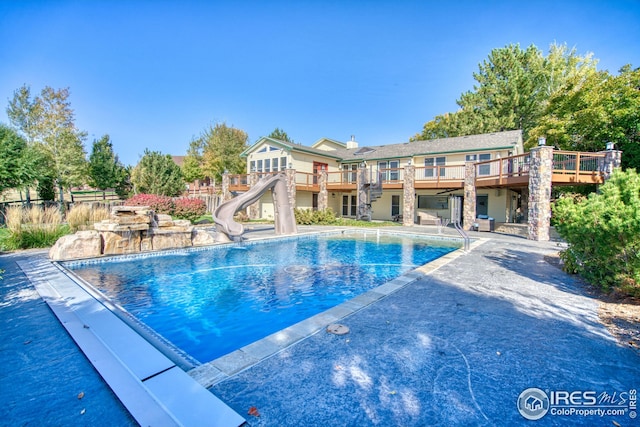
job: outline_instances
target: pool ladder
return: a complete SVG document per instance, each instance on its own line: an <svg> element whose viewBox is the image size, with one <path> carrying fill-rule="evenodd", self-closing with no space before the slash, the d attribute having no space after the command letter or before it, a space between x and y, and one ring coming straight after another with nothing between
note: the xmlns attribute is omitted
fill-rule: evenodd
<svg viewBox="0 0 640 427"><path fill-rule="evenodd" d="M454 226L458 233L462 236L464 243L464 250L465 252L469 251L470 245L470 239L468 235L460 225L460 221L454 221Z"/></svg>

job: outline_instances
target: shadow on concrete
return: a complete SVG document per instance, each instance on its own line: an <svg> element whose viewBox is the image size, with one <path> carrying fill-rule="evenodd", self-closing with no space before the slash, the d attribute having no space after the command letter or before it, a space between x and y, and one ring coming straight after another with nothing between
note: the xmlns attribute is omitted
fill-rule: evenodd
<svg viewBox="0 0 640 427"><path fill-rule="evenodd" d="M322 331L263 362L213 387L212 391L242 415L255 405L261 417L247 417L251 426L335 425L336 421L345 426L378 425L390 426L423 425L532 425L517 410L516 402L520 393L531 386L546 390L592 390L609 394L627 392L640 384L640 368L636 353L618 345L598 321L594 303L562 280L548 279L538 283L539 274L518 264L487 255L486 260L499 261L499 269L487 264L469 276L460 277L456 272L481 253L447 266L342 321L352 331L346 336L334 336ZM624 426L631 420L626 416L600 418L547 416L535 425L591 425L615 421ZM524 253L508 252L516 258Z"/></svg>

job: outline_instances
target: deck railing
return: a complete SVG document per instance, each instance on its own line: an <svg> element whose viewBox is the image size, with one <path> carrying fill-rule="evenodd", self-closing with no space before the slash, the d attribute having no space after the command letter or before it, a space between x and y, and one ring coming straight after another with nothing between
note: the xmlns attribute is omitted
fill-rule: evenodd
<svg viewBox="0 0 640 427"><path fill-rule="evenodd" d="M553 156L553 170L554 174L569 174L573 175L588 174L593 174L593 172L601 172L602 170L605 153L576 152L564 151L554 151Z"/></svg>
<svg viewBox="0 0 640 427"><path fill-rule="evenodd" d="M553 155L553 170L554 180L557 184L599 182L603 168L605 153L560 151L554 150ZM530 153L475 163L476 183L481 186L526 185L530 171ZM414 168L414 179L417 186L440 188L463 185L465 178L465 165L446 165L444 166L418 166ZM380 180L391 189L404 183L405 168L378 168L374 166L367 174L367 181L375 184ZM327 189L338 190L350 191L354 189L357 182L358 171L350 170L327 172ZM299 190L319 191L320 174L306 172L295 172L295 185ZM247 191L250 176L246 174L229 175L231 191ZM258 173L258 178L270 175L278 172Z"/></svg>
<svg viewBox="0 0 640 427"><path fill-rule="evenodd" d="M451 165L449 166L421 166L415 167L414 178L416 182L425 181L433 182L450 181L464 181L465 171L465 165Z"/></svg>
<svg viewBox="0 0 640 427"><path fill-rule="evenodd" d="M526 180L528 178L530 166L530 156L528 153L509 157L483 161L475 163L476 182L482 183L490 182L494 184L502 184L508 181L516 181L516 178L522 178L519 180Z"/></svg>

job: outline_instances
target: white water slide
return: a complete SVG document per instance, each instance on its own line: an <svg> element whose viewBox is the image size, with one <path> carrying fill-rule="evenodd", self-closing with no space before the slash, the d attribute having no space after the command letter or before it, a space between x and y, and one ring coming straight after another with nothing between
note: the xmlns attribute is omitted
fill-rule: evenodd
<svg viewBox="0 0 640 427"><path fill-rule="evenodd" d="M221 204L214 212L213 218L216 225L219 238L223 234L227 236L226 241L236 240L240 240L244 231L244 226L238 223L233 220L234 215L241 210L243 210L260 199L263 194L271 189L274 204L275 230L276 234L296 234L297 228L294 214L289 198L286 178L284 174L278 174L262 178L245 193L243 193Z"/></svg>

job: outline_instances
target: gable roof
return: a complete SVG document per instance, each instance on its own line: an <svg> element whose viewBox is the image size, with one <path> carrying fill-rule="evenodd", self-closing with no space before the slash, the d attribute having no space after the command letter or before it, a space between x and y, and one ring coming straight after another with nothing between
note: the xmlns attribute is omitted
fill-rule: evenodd
<svg viewBox="0 0 640 427"><path fill-rule="evenodd" d="M255 143L244 151L240 156L245 157L261 144L266 142L270 144L289 151L297 151L336 159L343 162L400 158L428 155L446 154L464 152L473 152L504 149L509 150L515 150L514 154L519 154L523 152L522 134L521 130L515 130L501 132L427 140L375 146L368 146L352 148L338 148L331 151L327 151L266 137L262 137ZM322 141L330 139L324 137L315 144Z"/></svg>
<svg viewBox="0 0 640 427"><path fill-rule="evenodd" d="M251 146L243 151L240 155L242 157L246 157L260 145L264 143L268 143L273 146L284 149L286 151L296 151L331 158L338 160L342 160L336 153L341 150L330 151L322 150L311 147L303 146L299 144L284 141L268 137L262 137Z"/></svg>

